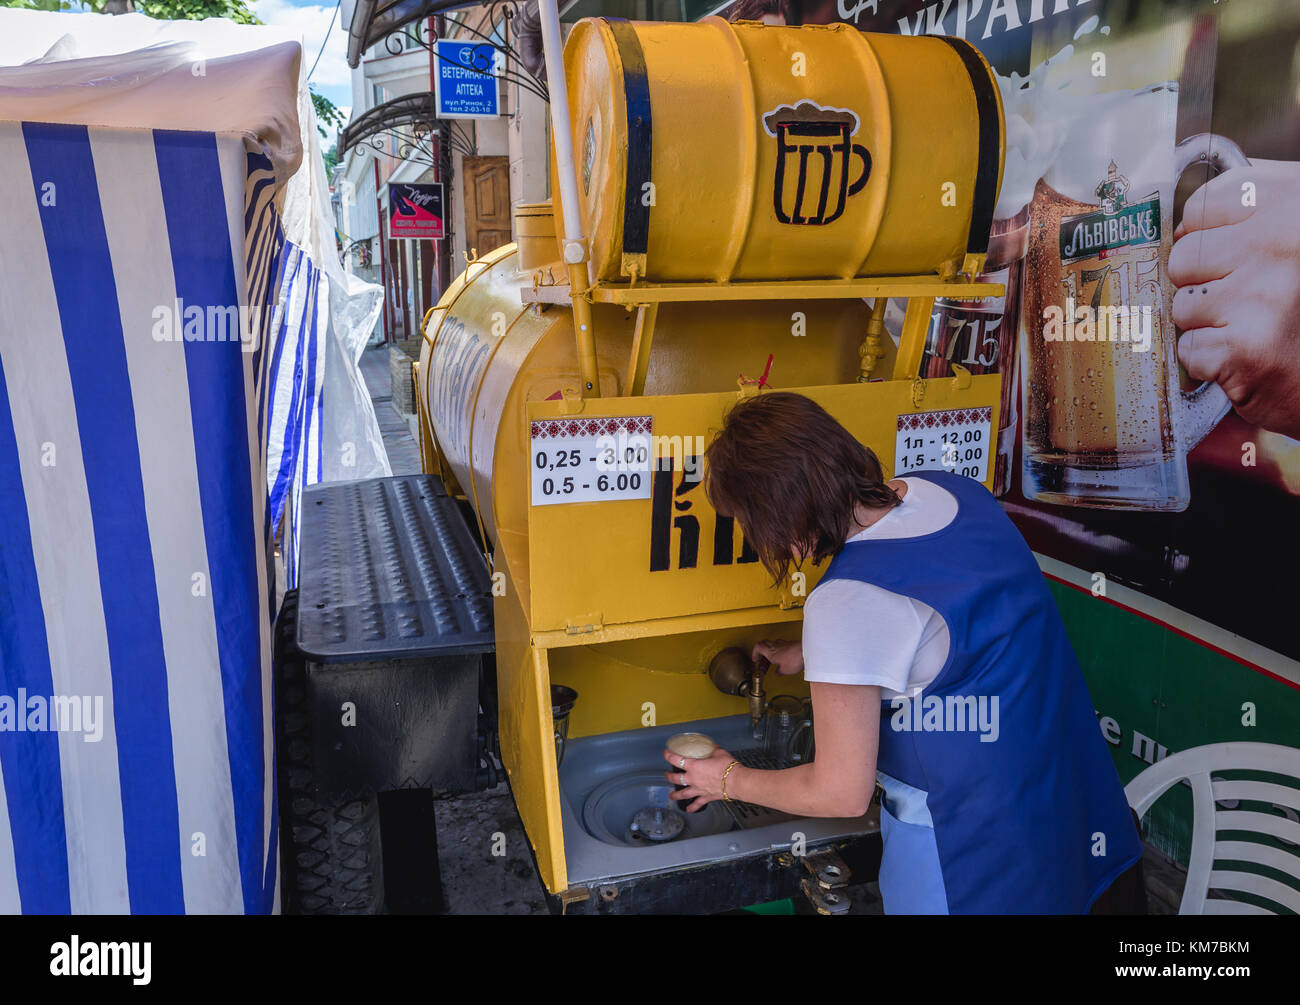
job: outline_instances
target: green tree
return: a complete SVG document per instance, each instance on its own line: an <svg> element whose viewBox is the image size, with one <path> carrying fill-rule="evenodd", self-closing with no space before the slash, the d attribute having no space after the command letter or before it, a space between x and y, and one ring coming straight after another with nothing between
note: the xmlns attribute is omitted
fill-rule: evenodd
<svg viewBox="0 0 1300 1005"><path fill-rule="evenodd" d="M330 137L325 126L332 126L336 130L346 125L346 119L341 110L326 97L311 89L309 84L310 93L317 119L318 129L323 139ZM326 157L327 170L331 166L328 157Z"/></svg>
<svg viewBox="0 0 1300 1005"><path fill-rule="evenodd" d="M51 11L91 11L99 13L121 13L137 10L152 18L163 20L202 20L208 18L224 18L240 24L262 24L243 0L140 0L136 3L131 0L0 0L0 6Z"/></svg>

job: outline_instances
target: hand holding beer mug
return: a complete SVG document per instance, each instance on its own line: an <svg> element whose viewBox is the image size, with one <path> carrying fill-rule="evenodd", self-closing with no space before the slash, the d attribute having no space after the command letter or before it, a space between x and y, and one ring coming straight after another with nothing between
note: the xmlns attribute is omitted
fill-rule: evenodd
<svg viewBox="0 0 1300 1005"><path fill-rule="evenodd" d="M1180 288L1173 296L1173 319L1183 331L1178 354L1192 378L1216 381L1245 421L1294 438L1300 438L1300 267L1300 163L1256 160L1251 166L1235 168L1210 180L1189 197L1169 261L1169 278Z"/></svg>
<svg viewBox="0 0 1300 1005"><path fill-rule="evenodd" d="M716 745L712 739L700 733L681 733L670 737L663 755L674 770L665 773L665 779L676 787L668 798L675 803L680 803L687 814L697 812L710 802L722 797L731 768L739 764L727 751ZM683 800L691 800L688 806Z"/></svg>
<svg viewBox="0 0 1300 1005"><path fill-rule="evenodd" d="M1179 386L1170 284L1165 281L1173 239L1174 190L1181 174L1194 163L1208 163L1222 171L1248 162L1234 143L1212 134L1198 134L1174 146L1178 85L1169 84L1102 95L1066 143L1055 164L1037 186L1032 205L1024 307L1023 386L1024 406L1022 492L1027 499L1067 505L1147 511L1182 511L1191 502L1185 456L1229 410L1229 401L1217 384L1207 383L1188 393Z"/></svg>

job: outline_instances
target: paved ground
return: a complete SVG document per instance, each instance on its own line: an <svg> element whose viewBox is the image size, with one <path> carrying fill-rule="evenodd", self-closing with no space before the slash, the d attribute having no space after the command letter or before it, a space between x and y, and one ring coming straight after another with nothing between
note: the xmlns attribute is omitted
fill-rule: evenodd
<svg viewBox="0 0 1300 1005"><path fill-rule="evenodd" d="M525 833L506 784L494 789L438 802L435 810L445 899L449 914L547 914L542 888L533 867ZM419 452L408 421L393 408L387 347L366 349L360 365L373 401L394 475L415 473L420 470ZM1151 913L1175 913L1185 872L1149 848L1145 863ZM882 914L877 884L869 883L850 887L851 914Z"/></svg>
<svg viewBox="0 0 1300 1005"><path fill-rule="evenodd" d="M445 901L450 914L544 914L548 912L540 882L535 872L524 831L507 786L502 784L493 789L435 803L435 813ZM419 451L408 421L393 408L388 349L383 346L365 349L360 366L369 389L394 476L420 472Z"/></svg>
<svg viewBox="0 0 1300 1005"><path fill-rule="evenodd" d="M388 349L383 346L365 349L361 361L361 369L372 399L392 470L393 475L418 473L420 469L419 450L407 420L395 410L392 404L392 392Z"/></svg>

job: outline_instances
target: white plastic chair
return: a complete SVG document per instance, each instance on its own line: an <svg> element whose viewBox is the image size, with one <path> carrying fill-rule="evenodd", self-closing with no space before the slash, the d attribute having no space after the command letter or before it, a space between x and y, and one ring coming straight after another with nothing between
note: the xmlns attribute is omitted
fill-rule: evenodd
<svg viewBox="0 0 1300 1005"><path fill-rule="evenodd" d="M1280 912L1241 901L1206 897L1210 889L1251 894L1300 913L1300 891L1268 877L1228 867L1215 870L1214 862L1229 860L1266 866L1300 880L1300 797L1300 788L1255 780L1211 778L1211 773L1242 770L1263 771L1290 777L1300 783L1300 749L1266 743L1230 742L1192 748L1172 754L1139 774L1124 788L1129 804L1141 818L1168 789L1186 778L1193 792L1193 831L1186 883L1179 914L1275 914ZM1218 840L1218 832L1231 830L1280 838L1294 846L1294 852L1254 841ZM1216 804L1224 801L1269 803L1289 811L1293 819L1266 811L1219 808Z"/></svg>

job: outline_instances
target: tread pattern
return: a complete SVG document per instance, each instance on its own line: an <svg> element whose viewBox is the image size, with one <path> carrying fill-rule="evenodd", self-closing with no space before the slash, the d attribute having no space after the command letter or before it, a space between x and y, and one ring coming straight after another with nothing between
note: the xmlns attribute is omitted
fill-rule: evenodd
<svg viewBox="0 0 1300 1005"><path fill-rule="evenodd" d="M276 687L277 735L280 794L283 911L287 914L326 915L365 915L383 912L383 879L378 798L374 794L333 805L317 803L313 785L311 718L307 694L305 661L294 643L297 595L293 592L287 593L277 626Z"/></svg>

